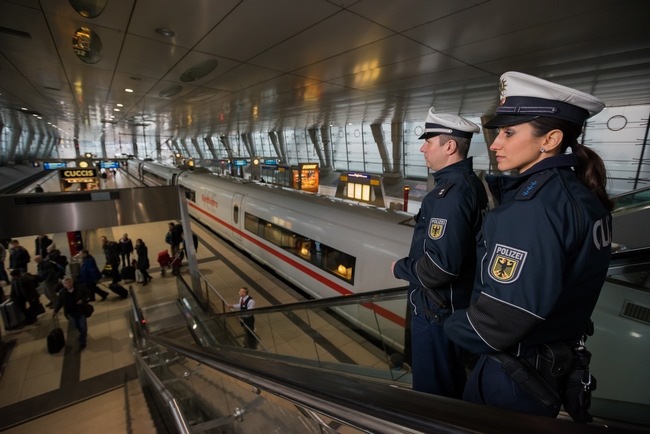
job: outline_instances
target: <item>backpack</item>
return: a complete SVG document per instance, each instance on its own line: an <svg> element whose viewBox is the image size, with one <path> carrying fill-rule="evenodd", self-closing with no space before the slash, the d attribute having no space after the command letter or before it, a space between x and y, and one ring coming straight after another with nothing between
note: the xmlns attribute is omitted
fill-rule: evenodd
<svg viewBox="0 0 650 434"><path fill-rule="evenodd" d="M65 278L66 270L64 266L63 266L59 263L52 260L47 261L50 262L55 268L58 276L61 280L64 276Z"/></svg>
<svg viewBox="0 0 650 434"><path fill-rule="evenodd" d="M60 266L64 268L67 267L68 263L68 260L66 256L61 254L57 255L51 259Z"/></svg>

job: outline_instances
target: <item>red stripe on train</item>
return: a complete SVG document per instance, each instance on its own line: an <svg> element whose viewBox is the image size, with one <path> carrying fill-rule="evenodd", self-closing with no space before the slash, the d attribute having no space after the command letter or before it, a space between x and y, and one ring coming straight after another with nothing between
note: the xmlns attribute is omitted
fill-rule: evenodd
<svg viewBox="0 0 650 434"><path fill-rule="evenodd" d="M283 254L224 221L212 214L196 205L195 203L188 201L189 206L213 220L225 228L235 233L260 247L303 273L325 285L342 295L348 295L353 293L349 290L319 274L299 262L288 256ZM400 317L392 312L373 303L363 303L362 305L372 310L379 315L396 324L401 327L405 327L405 319Z"/></svg>

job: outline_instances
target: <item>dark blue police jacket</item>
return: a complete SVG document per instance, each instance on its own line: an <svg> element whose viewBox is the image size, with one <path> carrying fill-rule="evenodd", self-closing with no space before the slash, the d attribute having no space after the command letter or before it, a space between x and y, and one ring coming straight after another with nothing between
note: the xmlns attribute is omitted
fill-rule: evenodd
<svg viewBox="0 0 650 434"><path fill-rule="evenodd" d="M426 306L430 311L445 313L468 306L474 279L476 259L476 238L481 226L482 217L487 211L487 194L482 183L473 170L471 157L444 168L433 174L436 184L423 200L414 230L409 256L396 262L394 269L395 277L410 282L409 297L414 315L424 314ZM446 300L447 306L442 309L424 294L427 288L436 290L438 294Z"/></svg>
<svg viewBox="0 0 650 434"><path fill-rule="evenodd" d="M579 164L574 154L565 154L545 159L519 176L502 176L489 180L490 189L500 202L484 219L478 254L480 273L477 277L470 307L454 313L445 324L445 331L452 340L469 351L477 354L507 351L517 355L527 354L540 343L557 342L576 342L584 333L607 273L611 252L611 215L592 192L577 177L572 169Z"/></svg>

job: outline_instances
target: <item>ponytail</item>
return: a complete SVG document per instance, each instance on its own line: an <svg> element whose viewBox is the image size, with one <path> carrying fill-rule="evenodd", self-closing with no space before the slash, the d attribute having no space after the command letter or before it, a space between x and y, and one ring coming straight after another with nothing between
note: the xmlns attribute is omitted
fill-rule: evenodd
<svg viewBox="0 0 650 434"><path fill-rule="evenodd" d="M579 159L580 163L575 169L575 172L579 178L598 198L605 208L610 212L613 208L613 204L606 191L607 178L605 166L603 160L592 150L576 141L573 145L571 145L574 154Z"/></svg>
<svg viewBox="0 0 650 434"><path fill-rule="evenodd" d="M590 189L609 212L613 209L613 203L609 198L606 190L607 180L606 168L602 159L594 151L579 143L577 139L582 132L582 125L572 122L555 118L541 117L530 121L534 130L534 134L539 137L554 129L557 129L563 132L563 139L560 148L560 153L564 153L569 146L571 147L574 155L578 158L579 162L578 166L574 168L576 174L582 183Z"/></svg>

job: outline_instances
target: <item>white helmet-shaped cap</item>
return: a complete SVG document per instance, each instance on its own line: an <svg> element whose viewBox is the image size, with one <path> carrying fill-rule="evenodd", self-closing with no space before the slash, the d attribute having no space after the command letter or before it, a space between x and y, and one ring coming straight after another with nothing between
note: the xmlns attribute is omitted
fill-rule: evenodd
<svg viewBox="0 0 650 434"><path fill-rule="evenodd" d="M433 107L429 109L426 119L424 131L418 139L427 139L441 134L445 134L457 137L471 138L474 133L480 132L480 127L476 124L464 118L457 115L440 113L436 114Z"/></svg>

